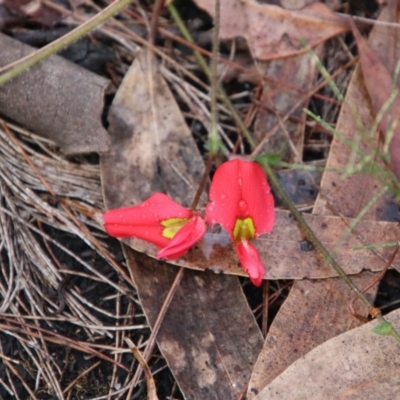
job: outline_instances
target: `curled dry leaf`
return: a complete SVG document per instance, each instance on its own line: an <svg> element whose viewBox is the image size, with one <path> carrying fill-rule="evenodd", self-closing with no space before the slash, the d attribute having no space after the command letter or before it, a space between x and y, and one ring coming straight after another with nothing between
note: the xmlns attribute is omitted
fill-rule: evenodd
<svg viewBox="0 0 400 400"><path fill-rule="evenodd" d="M58 22L63 18L63 14L61 13L59 8L55 8L50 2L46 3L40 0L2 0L2 3L8 8L18 15L25 16L31 19L36 22L50 27L54 25Z"/></svg>
<svg viewBox="0 0 400 400"><path fill-rule="evenodd" d="M0 87L0 113L41 135L56 142L66 154L78 154L94 152L106 152L109 147L109 135L102 125L101 120L104 92L109 83L107 80L57 56L51 57L37 65ZM1 51L0 68L33 52L35 49L0 33L0 45Z"/></svg>
<svg viewBox="0 0 400 400"><path fill-rule="evenodd" d="M304 357L295 362L280 375L257 396L255 400L292 399L355 399L372 400L378 397L384 399L398 399L399 389L398 379L400 370L398 362L398 353L399 343L392 337L377 335L371 331L380 323L377 321L373 321L362 326L349 331L330 340L312 350ZM400 309L388 314L387 318L398 332L400 329Z"/></svg>
<svg viewBox="0 0 400 400"><path fill-rule="evenodd" d="M268 60L286 57L305 52L301 39L308 43L312 47L336 35L348 30L348 24L344 18L333 12L324 4L316 2L301 9L289 10L273 5L265 4L259 4L253 0L221 0L221 11L220 36L224 39L230 39L241 36L246 38L254 57L261 60ZM196 4L211 15L215 13L215 0L195 0Z"/></svg>
<svg viewBox="0 0 400 400"><path fill-rule="evenodd" d="M370 47L360 34L357 28L352 24L352 30L356 40L360 56L361 66L366 87L368 92L376 115L383 107L388 105L387 103L395 90L400 90L394 81L393 75L389 71L382 61L378 54ZM400 181L400 127L398 121L400 110L400 96L397 94L388 109L383 115L379 125L384 136L394 129L394 134L389 146L389 150L391 158L391 166L398 180ZM393 28L392 36L400 34ZM391 125L395 123L393 127Z"/></svg>
<svg viewBox="0 0 400 400"><path fill-rule="evenodd" d="M360 131L360 120L366 131L371 129L374 122L374 116L389 97L392 78L400 52L398 41L399 30L391 27L376 25L371 33L368 41L369 46L361 39L359 51L360 53L361 67L356 68L349 85L336 128L349 142L357 143L357 147L373 159L375 155L374 143L377 147L381 146L377 133L372 141L364 137ZM327 167L333 171L324 173L321 183L323 194L317 201L314 210L314 214L341 214L349 218L355 218L376 196L382 189L382 185L367 172L352 174L344 179L341 171L346 169L351 159L354 164L360 162L360 157L352 160L354 156L351 148L340 138L335 137L331 145ZM393 201L393 194L387 193L369 206L363 219L367 220L397 221L399 216L397 204ZM392 15L389 9L383 9L379 21L391 21ZM385 116L381 122L386 123L387 120ZM391 71L386 70L385 64ZM372 102L367 98L371 96Z"/></svg>

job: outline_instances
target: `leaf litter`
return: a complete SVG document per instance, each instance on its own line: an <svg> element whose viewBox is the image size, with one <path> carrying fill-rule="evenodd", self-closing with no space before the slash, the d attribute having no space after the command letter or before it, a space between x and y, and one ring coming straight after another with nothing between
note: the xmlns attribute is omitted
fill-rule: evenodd
<svg viewBox="0 0 400 400"><path fill-rule="evenodd" d="M126 205L126 198L135 203L146 199L154 191L163 190L182 204L190 204L204 167L201 157L169 88L157 70L156 61L149 51L143 50L136 58L125 77L110 109L111 154L101 156L102 179L107 207L112 208ZM262 343L262 338L236 277L224 278L188 270L184 276L164 318L157 337L158 345L180 385L181 392L190 398L196 396L219 399L224 394L230 397L238 396L245 386ZM146 316L153 328L165 298L177 273L177 269L164 263L156 262L125 247L124 252ZM233 309L246 326L246 340L250 345L244 343L242 326L232 325L227 331L223 327L230 324ZM129 243L134 250L144 242L130 239ZM220 295L225 299L217 308L213 306Z"/></svg>
<svg viewBox="0 0 400 400"><path fill-rule="evenodd" d="M305 356L310 350L337 335L362 324L349 313L349 303L353 295L343 287L343 282L337 278L317 281L296 281L287 299L272 324L250 382L248 392L248 398L265 398L266 394L257 396L255 394L278 379L291 364ZM319 194L312 213L317 217L340 214L351 224L349 218L355 218L381 188L377 181L368 174L354 174L344 179L339 172L324 172ZM368 129L373 123L364 84L359 66L352 76L336 127L338 131L355 142L360 134L358 122L351 110L357 109L357 116ZM398 220L398 212L391 195L385 195L372 205L356 227L359 237L364 233L362 226L364 222L374 233L375 220ZM326 168L345 169L349 166L352 151L338 137L333 138ZM393 55L392 51L379 45L386 29L376 25L370 36L370 44L383 53ZM365 288L377 275L365 271L352 278L359 288ZM371 142L365 144L361 137L357 145L371 152ZM306 321L302 329L298 329L298 323L293 324L293 315L296 315L296 321ZM387 9L379 16L383 20L390 18ZM330 385L318 379L319 385L329 390ZM361 308L357 313L366 316L369 311ZM344 390L351 388L351 383L346 381L343 385ZM289 393L283 397L301 398L301 395L293 395ZM388 222L391 231L398 222ZM376 288L369 291L369 295L374 297ZM374 143L379 144L379 137L375 134ZM337 390L330 389L336 396ZM321 393L314 396L326 397ZM340 378L334 374L335 380ZM347 352L352 353L352 347ZM367 262L365 266L372 265ZM396 212L391 212L394 207ZM387 253L386 258L391 257Z"/></svg>
<svg viewBox="0 0 400 400"><path fill-rule="evenodd" d="M399 369L396 356L398 349L398 343L391 337L384 337L371 332L378 325L377 321L373 321L332 338L314 349L295 362L256 396L255 400L288 398L292 399L319 398L329 399L352 398L372 400L376 398L377 393L384 398L393 398L398 392L398 377ZM400 327L400 311L396 310L386 316L389 320L398 331Z"/></svg>
<svg viewBox="0 0 400 400"><path fill-rule="evenodd" d="M242 299L242 294L235 277L218 276L208 273L200 273L199 278L195 278L197 273L194 271L185 271L185 278L189 282L178 290L184 290L185 285L190 288L186 292L176 293L175 305L171 309L169 318L172 320L182 312L181 318L170 325L164 325L164 330L161 329L159 333L159 340L164 343L163 352L175 363L175 367L172 368L179 383L184 385L188 394L188 398L195 397L196 393L190 391L190 385L197 380L196 386L198 385L210 388L214 388L216 378L218 381L221 371L218 369L220 366L219 362L226 366L230 365L232 362L229 357L236 351L237 343L242 343L249 339L239 335L235 339L233 333L228 331L232 328L232 307L228 305L233 303L226 301L226 304L220 304L220 296L216 297L210 296L208 300L204 297L206 293L212 293L213 289L218 293L226 293L234 297L235 293L240 293L238 298ZM161 305L172 280L170 273L172 266L164 266L160 263L133 252L125 248L125 251L131 267L139 269L145 264L149 267L147 280L148 288L146 291L146 286L143 286L142 292L140 300L136 296L135 290L130 289L128 292L127 289L131 287L131 277L129 277L123 267L113 264L111 269L106 273L100 277L96 275L96 270L91 270L90 263L84 266L90 273L90 277L93 281L100 280L102 284L109 285L113 293L109 296L112 302L115 300L114 315L107 310L110 315L106 314L104 309L102 314L115 319L115 315L119 316L122 320L125 316L132 313L132 309L138 305L141 301L147 304L147 315L153 327ZM98 199L94 193L95 189L92 194L86 196L84 204L76 204L76 196L81 196L82 190L74 186L75 180L69 186L72 192L72 203L66 202L71 208L73 204L73 213L68 213L65 208L61 208L59 215L49 206L56 207L46 196L41 202L35 198L33 205L31 200L28 201L29 206L26 213L21 216L30 215L33 211L33 221L42 219L43 223L48 223L49 219L56 228L68 232L72 231L78 235L82 235L83 241L93 248L99 249L99 243L96 243L96 238L104 239L101 233L96 229L97 225L91 218L98 208L102 208L101 203L97 203ZM119 326L120 330L106 325L101 328L101 323L97 322L90 325L87 321L85 331L89 339L82 344L81 342L69 342L73 349L85 352L91 352L91 354L95 354L93 347L93 342L95 342L97 337L101 338L108 337L111 343L115 343L115 346L105 347L101 349L101 354L96 356L107 357L106 354L114 357L114 363L122 362L125 366L132 359L126 358L128 350L123 344L123 339L126 334L124 330L129 329L127 326L136 326L139 331L146 328L143 318L139 313L137 316L142 323L136 325L131 323L131 317L124 321L125 326ZM189 111L185 110L185 115L193 121L199 120L206 125L208 122L209 116L205 106L208 101L207 97L196 88L176 75L163 66L159 69L164 77L168 79L169 84L174 88L181 99L190 99L189 104ZM47 387L53 387L53 393L57 393L59 396L63 396L60 384L55 383L59 378L57 366L48 363L43 356L46 351L38 352L39 356L34 355L32 360L38 359L37 365L45 365L40 370L45 378ZM110 386L102 388L103 393L117 391L121 388L121 393L125 393L132 385L131 375L125 375L121 381L120 371L124 368L118 368L115 363L108 371L112 371L112 378ZM260 350L260 337L259 332L255 327L252 315L246 308L241 306L241 309L253 330L249 337L255 338L251 348L245 348L241 357L253 359L255 350ZM290 216L284 212L280 212L281 221L289 220L290 225L287 231L286 236L290 233L297 232L294 237L293 246L298 251L297 247L300 248L300 251L309 255L310 252L304 252L301 247L302 239L301 234L295 226L294 222L290 220ZM194 364L186 358L187 353L179 348L181 342L178 338L190 337L191 342L194 356L200 354L203 356L197 358ZM235 132L235 128L229 125L229 117L221 105L221 120L222 124L221 129L225 132L229 132L229 135L226 135L226 141L231 140L228 136L232 137L231 132ZM114 197L115 203L109 203L114 206L126 204L126 199L118 191L125 188L118 186L118 181L113 182L117 186L116 193L107 194ZM17 213L10 211L8 215L14 216L8 219L5 226L9 227L14 223L21 223L17 226L26 226L27 223ZM197 293L196 299L197 305L192 307L187 305L185 313L182 310L182 305L187 298L193 295L193 286L191 286L194 281ZM54 278L51 283L52 290L57 293L59 288L62 294L64 291L66 299L70 298L74 292L68 288L62 289ZM203 321L198 325L202 327L213 322L209 327L209 330L202 331L200 334L202 341L197 338L193 338L193 333L194 327L199 321ZM126 37L116 39L120 45L131 51L136 45L132 40L132 35L127 41ZM62 301L55 302L51 296L45 294L44 299L49 304L50 310L56 311L60 308ZM50 190L43 183L41 179L35 181L36 185L34 189L35 193L38 192L41 196ZM26 333L26 330L21 330L19 334L14 335L17 341L23 343L26 352L31 355L32 351L26 346L27 341L20 336L25 334L32 335L32 333ZM228 385L224 389L225 377L223 372L220 387L222 392L214 392L217 397L220 394L219 398L221 398L233 388ZM46 332L44 339L44 343L57 343L62 342L63 338L56 339L52 333ZM90 375L89 372L94 365L97 368L96 362L91 365L85 364L86 370L81 371L77 375L83 382L86 375ZM8 198L10 205L15 197L21 197L25 200L30 197L22 192L17 191L11 192L13 196ZM161 285L159 299L156 295L156 301L154 301L154 288L158 288L165 274L168 274L161 291ZM109 25L103 28L103 32L114 37L119 36L111 29L115 29L117 22L111 27ZM128 203L135 203L138 190L131 191L133 185L128 188L131 194L128 198ZM220 352L216 353L214 349L206 351L203 344L209 344L211 340ZM334 223L338 223L342 232L345 225L339 225L340 217L333 217L327 216L327 221L334 221ZM224 235L215 238L212 233L213 243L225 244ZM191 263L192 266L196 264L196 255L204 254L201 250L195 249ZM38 292L36 288L39 284L40 291L44 289L40 287L42 280L35 280L36 286L29 289L32 293ZM208 368L213 360L217 366L216 370L208 369L204 372L202 369L206 364ZM213 309L211 313L203 320L199 318L204 316L199 314L206 309ZM90 230L94 229L95 235L88 240L88 232L84 229L85 223ZM187 321L193 321L187 325L187 330L180 331L178 328L181 323ZM122 171L118 179L123 179L126 184L130 185L125 178L127 177L126 171ZM80 221L73 218L76 216L82 220L82 225L78 224L79 228L85 233L79 233L79 229L76 228L76 223ZM12 290L7 294L11 302L17 298ZM214 286L209 292L203 291L198 287L203 287L209 285ZM158 165L162 167L169 166L168 162L166 163L162 160L158 160ZM61 218L63 215L66 220L71 217L71 221L62 221L66 226L59 222L58 218ZM70 302L67 302L67 309L61 314L65 314L72 307ZM226 352L222 351L228 342L233 348L228 349ZM46 237L42 235L46 241L55 240L51 235ZM203 357L215 356L217 354L222 358L215 359L213 358L208 359ZM177 196L182 196L186 192L182 192L180 189L176 191ZM11 371L16 371L8 361L7 368ZM32 308L32 305L29 306L34 310L36 310L34 316L39 313L40 307ZM13 380L18 382L18 375L12 372ZM244 387L247 378L239 382L240 387ZM187 371L190 365L193 365L193 372L188 374ZM11 185L12 189L16 190L14 186L18 187L17 183L13 186L10 182L6 180L7 184ZM64 186L63 196L66 197L69 193ZM52 181L53 190L57 192L57 185ZM49 215L43 216L43 209L49 211ZM188 59L180 54L176 57L181 57L180 61ZM111 353L111 347L117 351L116 356ZM180 69L181 72L184 71L185 76L189 76L188 72L184 69ZM233 286L232 282L235 282L236 287L233 291L229 286ZM164 269L169 272L160 274L159 270ZM113 281L118 276L122 278L122 284L120 280ZM169 185L170 190L174 190L174 184ZM44 319L43 315L39 315L37 320ZM369 265L365 261L358 264L361 265ZM81 270L77 273L84 274L89 273ZM188 193L186 202L190 202L190 197ZM47 141L45 145L41 144L42 148L47 148ZM49 153L54 154L53 148L50 148ZM87 307L87 300L81 299ZM31 381L30 381L26 384L27 388L31 385ZM61 162L62 157L57 157L58 162ZM97 200L95 201L91 200L93 195ZM113 278L110 279L109 274L114 274ZM130 299L130 303L126 304L126 299ZM119 271L117 275L111 271ZM30 178L36 174L30 173ZM232 259L232 268L234 268L234 262ZM258 245L263 248L261 241ZM42 164L38 170L42 171ZM22 186L26 184L22 179ZM391 232L390 234L396 235L396 232ZM221 331L221 324L225 329ZM34 228L30 225L28 225L29 229ZM76 285L73 281L70 286ZM49 321L52 317L46 316ZM391 226L388 222L389 232ZM209 316L214 315L215 320ZM244 304L241 299L239 304ZM246 374L248 374L248 368L246 368ZM232 392L237 393L236 388ZM180 67L175 64L176 69ZM367 242L370 242L369 235ZM132 324L127 325L126 321ZM238 384L231 381L231 384ZM118 156L114 159L118 161ZM173 173L177 173L172 168ZM147 184L142 179L142 183ZM104 185L103 189L108 189ZM8 243L12 240L8 238ZM224 246L220 246L222 251ZM197 320L192 318L197 316ZM29 324L29 329L33 329ZM99 330L95 331L95 326ZM138 338L138 343L142 340ZM68 386L67 390L72 390ZM35 212L36 208L40 211ZM122 380L125 384L121 385ZM137 173L136 169L133 175ZM133 246L139 246L137 243ZM348 248L350 254L350 245ZM138 264L136 268L134 263ZM34 261L38 262L35 257ZM133 176L131 172L129 176ZM191 176L189 172L187 176ZM232 254L231 250L228 254ZM18 276L16 272L14 276ZM239 315L235 310L235 314ZM66 318L70 318L68 314ZM28 326L25 321L26 328ZM140 348L144 348L143 344ZM111 164L110 168L114 167ZM149 180L152 180L152 175ZM272 238L269 235L268 239ZM32 268L29 263L29 268ZM96 312L96 317L99 318ZM150 250L143 250L146 252ZM219 332L215 334L212 332ZM183 343L186 341L182 339ZM144 43L139 41L140 44ZM221 312L222 316L218 313ZM379 226L385 226L381 224ZM141 249L139 247L134 248ZM381 260L379 262L384 263ZM327 272L327 268L324 270ZM11 260L14 261L13 257ZM183 176L185 176L186 171ZM140 176L138 180L140 181ZM132 257L134 258L132 262ZM82 314L82 309L80 309Z"/></svg>
<svg viewBox="0 0 400 400"><path fill-rule="evenodd" d="M1 307L3 345L0 351L10 371L9 385L23 385L33 398L34 377L22 371L24 379L12 367L25 352L29 355L27 369L38 367L44 384L60 398L69 392L64 379L70 379L59 366L70 362L81 353L99 356L101 367L107 369L110 362L119 364L118 360L100 350L105 343L96 348L96 337L111 340L116 334L113 327L107 328L111 321L131 321L132 302L122 305L120 300L116 301L122 294L135 301L134 293L127 290L132 284L129 277L125 274L125 287L118 281L115 270L102 260L113 259L105 244L87 233L91 231L99 232L97 225L91 221L90 215L102 206L102 200L98 166L89 164L68 162L55 154L53 144L27 131L13 126L9 128L3 120L0 131L1 153L1 188L2 204L0 208L1 234L3 245L1 266L2 272L0 288L3 301ZM81 249L78 255L66 244L71 240ZM80 372L91 367L91 363L82 362L79 368ZM51 348L58 355L49 359L48 354ZM12 353L10 345L21 349L16 354ZM113 303L121 309L118 313L113 310ZM100 299L93 291L96 287L101 295ZM96 390L91 391L88 386L87 392L96 395ZM133 329L137 329L136 324L128 323ZM72 375L78 376L72 367Z"/></svg>

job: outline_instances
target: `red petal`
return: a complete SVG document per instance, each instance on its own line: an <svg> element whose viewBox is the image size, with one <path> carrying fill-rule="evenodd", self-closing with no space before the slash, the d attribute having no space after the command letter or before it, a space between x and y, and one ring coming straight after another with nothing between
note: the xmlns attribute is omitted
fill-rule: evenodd
<svg viewBox="0 0 400 400"><path fill-rule="evenodd" d="M243 268L248 274L252 283L257 287L261 285L264 276L266 272L264 267L261 261L259 254L257 250L250 242L246 241L236 242L235 247L236 251Z"/></svg>
<svg viewBox="0 0 400 400"><path fill-rule="evenodd" d="M136 225L132 226L112 225L105 225L106 232L111 236L118 238L127 238L131 237L141 239L153 244L158 248L162 248L166 246L171 240L162 236L163 226L150 226Z"/></svg>
<svg viewBox="0 0 400 400"><path fill-rule="evenodd" d="M175 259L180 257L184 254L197 242L203 237L206 232L206 224L203 218L195 214L192 219L179 230L174 237L170 240L169 244L158 252L157 255L158 258L169 259Z"/></svg>
<svg viewBox="0 0 400 400"><path fill-rule="evenodd" d="M155 193L149 199L138 205L110 210L103 214L104 226L108 234L112 236L121 238L132 237L142 239L154 244L160 248L169 244L170 240L162 236L162 232L164 228L159 222L171 218L188 218L192 217L193 213L172 200L167 195L160 193Z"/></svg>
<svg viewBox="0 0 400 400"><path fill-rule="evenodd" d="M274 199L270 192L270 188L265 175L262 169L257 163L234 159L220 165L215 172L210 189L210 198L211 202L207 205L206 213L208 222L212 225L219 222L229 233L232 239L233 230L237 218L243 219L248 217L252 218L256 231L256 236L271 231L273 227L275 218L274 207Z"/></svg>

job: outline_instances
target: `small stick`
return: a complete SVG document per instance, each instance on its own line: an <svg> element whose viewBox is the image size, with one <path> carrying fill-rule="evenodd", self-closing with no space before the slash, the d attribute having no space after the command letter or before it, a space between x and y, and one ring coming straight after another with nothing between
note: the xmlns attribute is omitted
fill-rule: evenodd
<svg viewBox="0 0 400 400"><path fill-rule="evenodd" d="M150 41L153 46L155 46L157 37L158 25L158 18L164 3L164 0L156 0L153 6L151 18L150 29Z"/></svg>
<svg viewBox="0 0 400 400"><path fill-rule="evenodd" d="M129 338L125 338L125 342L127 343L133 354L136 359L140 365L145 375L146 382L147 388L147 398L150 400L158 400L155 382L148 364L142 354L134 344ZM130 396L126 397L130 399Z"/></svg>
<svg viewBox="0 0 400 400"><path fill-rule="evenodd" d="M263 285L263 294L262 315L262 333L264 338L266 338L268 330L268 320L269 300L269 282L268 280L264 280Z"/></svg>

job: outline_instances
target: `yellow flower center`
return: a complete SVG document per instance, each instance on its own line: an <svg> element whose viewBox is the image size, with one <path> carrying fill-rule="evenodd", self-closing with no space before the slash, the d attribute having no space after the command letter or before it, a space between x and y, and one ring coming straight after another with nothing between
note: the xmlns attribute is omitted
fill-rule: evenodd
<svg viewBox="0 0 400 400"><path fill-rule="evenodd" d="M241 219L237 219L234 227L233 234L235 241L250 240L254 238L255 236L255 227L252 218L248 217L249 218Z"/></svg>
<svg viewBox="0 0 400 400"><path fill-rule="evenodd" d="M165 227L162 232L162 236L169 239L172 239L176 234L189 220L189 218L171 218L161 222L161 226Z"/></svg>

